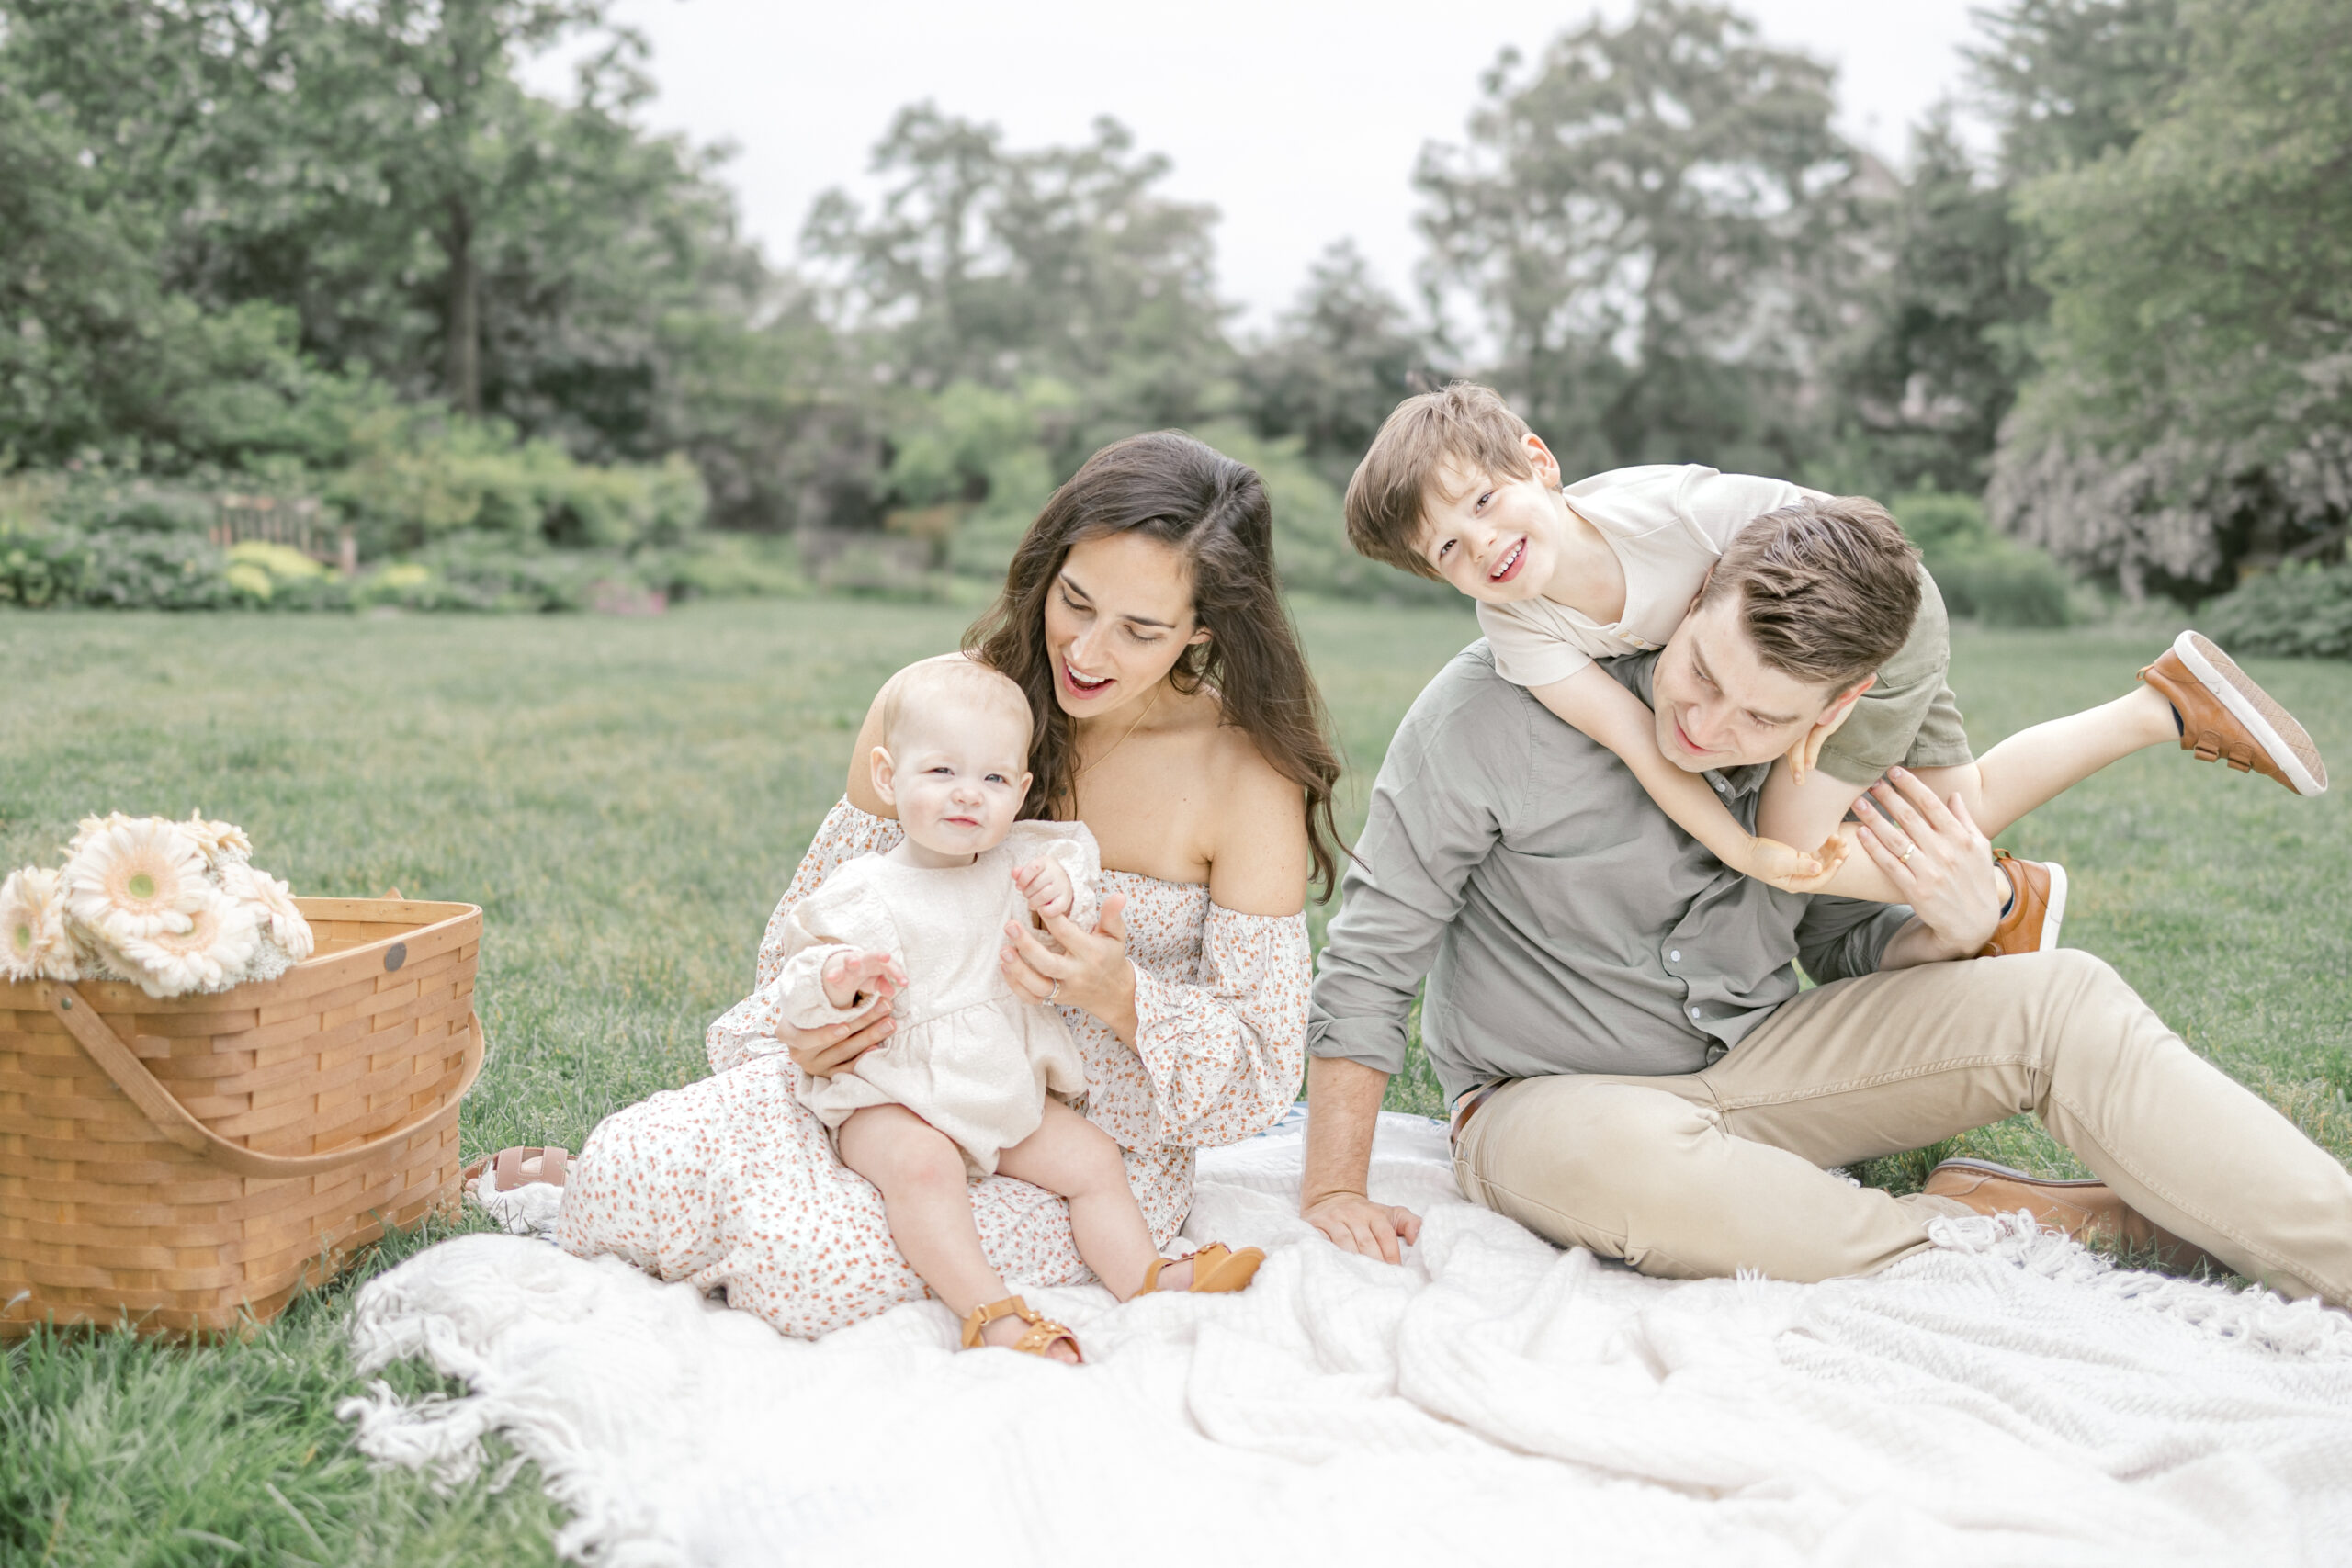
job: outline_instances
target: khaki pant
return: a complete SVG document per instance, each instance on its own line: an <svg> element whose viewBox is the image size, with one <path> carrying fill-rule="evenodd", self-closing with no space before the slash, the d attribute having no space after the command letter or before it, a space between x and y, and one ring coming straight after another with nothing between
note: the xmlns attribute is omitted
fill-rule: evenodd
<svg viewBox="0 0 2352 1568"><path fill-rule="evenodd" d="M2190 1051L2108 964L2081 952L2061 952L1930 965L1841 982L1801 994L1714 1065L1695 1075L1658 1077L1569 1075L1521 1080L1492 1093L1460 1131L1455 1175L1464 1194L1564 1246L1581 1245L1656 1276L1726 1276L1743 1268L1797 1281L1870 1272L1927 1245L1929 1220L1963 1210L1954 1201L1855 1188L1821 1168L1912 1148L2028 1111L2141 1214L2287 1295L2352 1305L2352 1175L2252 1093Z"/></svg>

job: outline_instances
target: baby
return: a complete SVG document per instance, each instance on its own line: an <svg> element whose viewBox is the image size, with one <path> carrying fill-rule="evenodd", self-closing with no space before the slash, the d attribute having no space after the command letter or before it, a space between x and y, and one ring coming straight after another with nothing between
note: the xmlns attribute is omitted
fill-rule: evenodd
<svg viewBox="0 0 2352 1568"><path fill-rule="evenodd" d="M1001 1171L1067 1198L1078 1253L1122 1301L1150 1290L1238 1291L1247 1285L1264 1254L1214 1246L1174 1261L1160 1258L1129 1184L1117 1144L1064 1101L1085 1091L1082 1061L1059 1013L1014 993L997 967L1005 922L1057 915L1090 929L1098 916L1100 868L1096 843L1083 824L1015 820L1030 789L1031 707L1014 682L962 656L918 663L894 679L883 694L883 743L870 754L873 784L905 832L898 849L849 861L793 910L778 988L787 1021L805 1030L850 1020L887 998L898 1021L890 1039L828 1078L796 1070L796 1091L833 1133L841 1160L881 1191L893 1239L932 1292L964 1316L963 1345L996 1344L1071 1363L1082 1359L1074 1336L1012 1296L984 1255L972 1213L967 1181Z"/></svg>
<svg viewBox="0 0 2352 1568"><path fill-rule="evenodd" d="M1566 485L1553 455L1491 389L1463 383L1405 400L1384 423L1345 497L1350 540L1362 554L1452 584L1475 601L1498 673L1623 761L1667 815L1729 867L1784 888L1895 903L1906 897L1872 856L1853 854L1855 825L1840 823L1868 786L1900 764L1989 835L2120 757L2164 742L2262 773L2304 796L2325 791L2326 769L2310 735L2207 637L2185 631L2125 697L2016 734L1981 759L1973 757L1946 677L1950 636L1940 600L1892 518L1867 498L1830 498L1786 482L1686 465L1621 468ZM1716 562L1735 551L1746 561L1871 559L1918 582L1917 613L1887 628L1892 654L1875 673L1844 689L1765 784L1751 834L1689 763L1668 759L1662 725L1644 702L1593 660L1661 649L1700 604ZM2054 947L2066 900L2064 869L1996 853L2004 910L1986 956ZM1883 822L1872 825L1878 852L1907 862L1901 836ZM1782 721L1747 715L1759 729Z"/></svg>

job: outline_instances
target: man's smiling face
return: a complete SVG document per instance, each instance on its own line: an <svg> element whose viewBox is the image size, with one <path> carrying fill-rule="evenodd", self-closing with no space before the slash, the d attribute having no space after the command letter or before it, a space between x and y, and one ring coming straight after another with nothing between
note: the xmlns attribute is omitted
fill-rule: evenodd
<svg viewBox="0 0 2352 1568"><path fill-rule="evenodd" d="M1726 592L1686 615L1666 645L1654 671L1653 705L1657 743L1664 755L1678 766L1693 773L1771 761L1783 755L1815 724L1835 721L1871 682L1866 679L1846 693L1810 682L1766 664L1740 623L1741 597Z"/></svg>

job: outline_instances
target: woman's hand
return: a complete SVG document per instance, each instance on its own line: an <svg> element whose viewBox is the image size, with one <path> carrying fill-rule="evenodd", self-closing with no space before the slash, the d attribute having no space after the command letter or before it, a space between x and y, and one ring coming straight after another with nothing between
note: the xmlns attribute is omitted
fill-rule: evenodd
<svg viewBox="0 0 2352 1568"><path fill-rule="evenodd" d="M1136 1030L1135 969L1127 954L1123 895L1114 894L1104 900L1096 930L1085 932L1065 916L1044 916L1046 932L1061 950L1054 951L1035 931L1011 921L1003 929L1009 944L1001 953L1001 971L1016 995L1032 1001L1079 1007L1108 1026L1121 1040L1132 1045Z"/></svg>
<svg viewBox="0 0 2352 1568"><path fill-rule="evenodd" d="M850 1068L858 1056L885 1043L896 1027L888 998L883 998L857 1018L815 1029L800 1030L780 1020L774 1033L797 1065L815 1077L828 1077Z"/></svg>

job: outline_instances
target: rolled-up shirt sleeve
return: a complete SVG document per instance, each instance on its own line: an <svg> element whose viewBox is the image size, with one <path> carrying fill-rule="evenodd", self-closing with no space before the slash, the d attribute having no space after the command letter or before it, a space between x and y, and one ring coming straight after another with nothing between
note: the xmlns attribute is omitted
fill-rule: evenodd
<svg viewBox="0 0 2352 1568"><path fill-rule="evenodd" d="M1908 906L1890 905L1824 896L1812 897L1796 930L1799 964L1816 985L1876 973L1886 946L1914 914Z"/></svg>
<svg viewBox="0 0 2352 1568"><path fill-rule="evenodd" d="M1530 774L1530 739L1525 722L1495 724L1491 706L1476 712L1455 702L1449 680L1442 677L1422 693L1393 739L1373 786L1366 824L1342 883L1343 907L1330 924L1311 993L1306 1047L1311 1056L1349 1059L1393 1076L1404 1066L1411 1009L1445 932L1462 908L1466 882L1521 807Z"/></svg>

